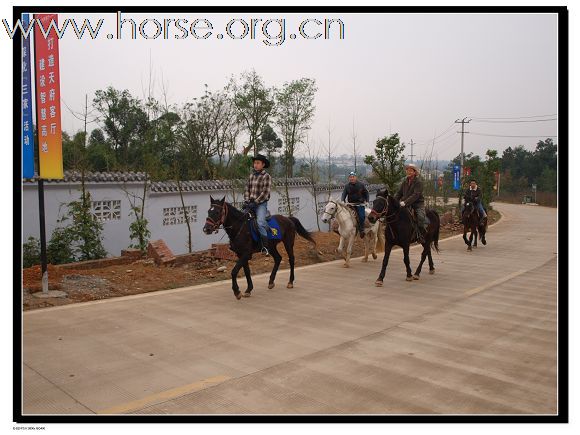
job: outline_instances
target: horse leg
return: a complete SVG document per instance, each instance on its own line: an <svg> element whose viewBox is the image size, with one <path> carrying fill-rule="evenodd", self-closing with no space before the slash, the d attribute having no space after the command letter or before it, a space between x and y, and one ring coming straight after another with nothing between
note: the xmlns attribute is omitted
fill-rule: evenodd
<svg viewBox="0 0 580 435"><path fill-rule="evenodd" d="M423 247L424 248L421 255L421 259L413 277L413 279L417 280L419 279L422 268L422 266L424 262L427 257L428 245L424 244Z"/></svg>
<svg viewBox="0 0 580 435"><path fill-rule="evenodd" d="M375 231L372 233L371 242L371 250L373 259L377 260L377 247L376 249L377 244L377 240L378 236L377 231Z"/></svg>
<svg viewBox="0 0 580 435"><path fill-rule="evenodd" d="M275 263L271 273L269 281L268 288L271 289L275 286L274 281L281 262L281 256L277 249L276 245L272 245L272 249L270 251Z"/></svg>
<svg viewBox="0 0 580 435"><path fill-rule="evenodd" d="M253 289L253 282L252 282L250 269L248 260L243 264L243 269L246 277L247 283L247 288L243 295L243 297L249 297L251 296L251 292Z"/></svg>
<svg viewBox="0 0 580 435"><path fill-rule="evenodd" d="M346 252L345 263L343 267L347 268L350 267L350 260L352 252L352 248L354 241L354 240L356 233L349 237Z"/></svg>
<svg viewBox="0 0 580 435"><path fill-rule="evenodd" d="M465 243L465 244L469 246L470 243L469 242L466 236L468 230L468 226L465 224L464 223L464 228L463 239Z"/></svg>
<svg viewBox="0 0 580 435"><path fill-rule="evenodd" d="M289 281L286 288L293 288L293 283L295 278L294 274L294 270L295 260L293 249L294 239L294 234L290 239L284 239L284 245L289 258L290 272L290 276Z"/></svg>
<svg viewBox="0 0 580 435"><path fill-rule="evenodd" d="M342 253L343 247L344 238L341 234L340 237L339 245L337 249L337 253L340 254Z"/></svg>
<svg viewBox="0 0 580 435"><path fill-rule="evenodd" d="M484 230L480 230L481 240L483 245L486 245L486 237L485 239L486 230L484 226L483 229Z"/></svg>
<svg viewBox="0 0 580 435"><path fill-rule="evenodd" d="M433 262L431 249L430 246L427 253L429 265L429 274L435 274L434 262Z"/></svg>
<svg viewBox="0 0 580 435"><path fill-rule="evenodd" d="M413 280L412 275L412 271L410 266L409 249L409 245L404 245L406 246L403 246L404 259L403 259L406 269L407 275L406 279L407 281L411 281Z"/></svg>
<svg viewBox="0 0 580 435"><path fill-rule="evenodd" d="M366 234L363 240L364 250L364 256L362 260L362 262L368 262L369 246L369 238Z"/></svg>
<svg viewBox="0 0 580 435"><path fill-rule="evenodd" d="M474 248L477 248L478 231L478 227L477 224L476 224L473 229L474 239Z"/></svg>
<svg viewBox="0 0 580 435"><path fill-rule="evenodd" d="M382 286L388 263L390 255L392 248L393 247L387 243L389 242L385 242L384 255L381 268L381 271L378 278L375 283L376 286Z"/></svg>
<svg viewBox="0 0 580 435"><path fill-rule="evenodd" d="M237 276L239 271L247 261L248 261L249 257L248 255L243 255L245 256L240 257L234 266L231 272L232 282L232 288L235 296L238 300L242 298L237 281Z"/></svg>

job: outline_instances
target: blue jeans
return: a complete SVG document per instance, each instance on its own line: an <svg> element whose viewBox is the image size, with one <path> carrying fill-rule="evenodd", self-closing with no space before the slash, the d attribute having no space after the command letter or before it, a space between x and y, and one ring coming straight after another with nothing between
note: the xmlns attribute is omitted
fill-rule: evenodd
<svg viewBox="0 0 580 435"><path fill-rule="evenodd" d="M269 228L266 220L267 212L267 200L257 205L255 212L257 220L258 228L261 236L267 237L267 232Z"/></svg>
<svg viewBox="0 0 580 435"><path fill-rule="evenodd" d="M365 214L365 206L363 205L358 205L355 207L358 214L359 219L358 223L359 227L359 229L364 230Z"/></svg>

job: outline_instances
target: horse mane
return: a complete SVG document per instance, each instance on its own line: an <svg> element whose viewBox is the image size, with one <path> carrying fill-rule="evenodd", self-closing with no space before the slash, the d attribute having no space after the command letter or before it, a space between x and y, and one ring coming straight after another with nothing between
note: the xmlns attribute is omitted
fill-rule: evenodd
<svg viewBox="0 0 580 435"><path fill-rule="evenodd" d="M233 204L226 202L224 203L227 205L229 212L233 217L237 219L241 219L244 215L244 213L240 210L236 208Z"/></svg>

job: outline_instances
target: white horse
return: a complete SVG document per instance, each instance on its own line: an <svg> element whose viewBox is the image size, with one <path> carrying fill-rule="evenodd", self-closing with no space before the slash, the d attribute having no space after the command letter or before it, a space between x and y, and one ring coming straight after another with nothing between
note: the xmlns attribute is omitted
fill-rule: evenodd
<svg viewBox="0 0 580 435"><path fill-rule="evenodd" d="M352 252L352 248L357 232L357 218L354 210L348 207L346 203L336 200L330 200L326 205L321 217L323 222L327 223L333 218L335 218L339 226L338 230L340 235L340 241L336 252L342 253L345 241L347 245L346 251L344 256L345 260L343 267L350 267L350 259ZM377 258L376 250L379 227L379 221L372 224L368 221L368 217L371 210L365 207L365 232L364 243L365 255L362 261L367 263L368 259L369 251L372 253L373 259Z"/></svg>

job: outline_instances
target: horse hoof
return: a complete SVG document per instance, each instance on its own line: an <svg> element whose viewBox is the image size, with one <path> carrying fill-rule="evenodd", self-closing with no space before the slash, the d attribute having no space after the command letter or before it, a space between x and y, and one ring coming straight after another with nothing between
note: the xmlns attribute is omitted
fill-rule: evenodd
<svg viewBox="0 0 580 435"><path fill-rule="evenodd" d="M413 277L411 276L407 276L406 279L406 281L413 281Z"/></svg>
<svg viewBox="0 0 580 435"><path fill-rule="evenodd" d="M375 259L376 261L377 257L377 256L374 252L372 255L373 259Z"/></svg>
<svg viewBox="0 0 580 435"><path fill-rule="evenodd" d="M467 251L472 251L472 247L468 247Z"/></svg>
<svg viewBox="0 0 580 435"><path fill-rule="evenodd" d="M251 297L251 293L249 292L245 292L242 296L246 298Z"/></svg>
<svg viewBox="0 0 580 435"><path fill-rule="evenodd" d="M486 241L484 240L482 240L482 244L485 245L486 245Z"/></svg>
<svg viewBox="0 0 580 435"><path fill-rule="evenodd" d="M347 263L344 263L343 266L344 268L348 268L351 266Z"/></svg>
<svg viewBox="0 0 580 435"><path fill-rule="evenodd" d="M236 292L238 293L235 293L235 296L237 300L239 300L243 297L242 296L240 292Z"/></svg>
<svg viewBox="0 0 580 435"><path fill-rule="evenodd" d="M268 285L268 289L270 289L274 288L275 284L273 283L269 283Z"/></svg>
<svg viewBox="0 0 580 435"><path fill-rule="evenodd" d="M288 283L287 286L287 288L291 289L292 287L293 289L293 283Z"/></svg>
<svg viewBox="0 0 580 435"><path fill-rule="evenodd" d="M368 262L368 258L363 258L361 261L364 263Z"/></svg>
<svg viewBox="0 0 580 435"><path fill-rule="evenodd" d="M435 275L435 269L431 269L430 271L429 269L429 274L433 275L434 273Z"/></svg>
<svg viewBox="0 0 580 435"><path fill-rule="evenodd" d="M420 279L419 275L415 274L416 275L413 275L412 279L414 280L418 280Z"/></svg>
<svg viewBox="0 0 580 435"><path fill-rule="evenodd" d="M375 286L378 287L382 287L383 285L383 281L379 280L378 279L375 283Z"/></svg>

